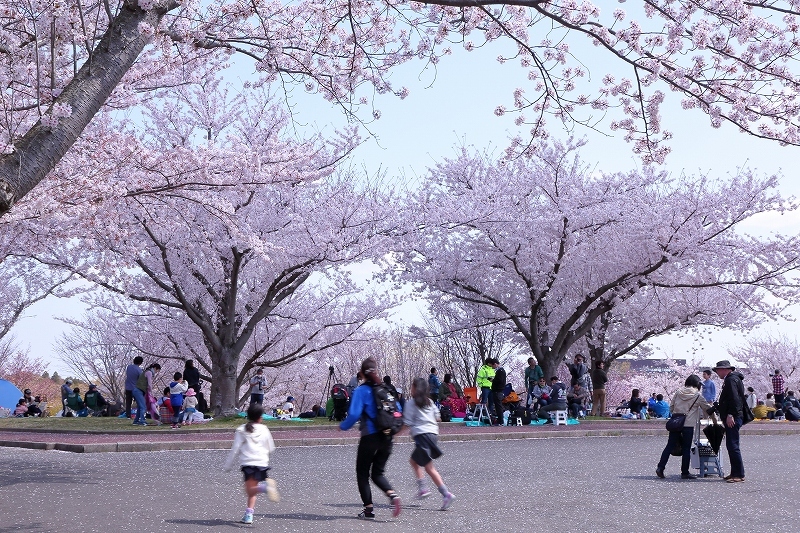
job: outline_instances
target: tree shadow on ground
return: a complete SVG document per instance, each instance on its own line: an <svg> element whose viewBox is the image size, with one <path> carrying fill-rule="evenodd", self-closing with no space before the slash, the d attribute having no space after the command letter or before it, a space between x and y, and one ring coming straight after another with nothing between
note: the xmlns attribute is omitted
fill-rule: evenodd
<svg viewBox="0 0 800 533"><path fill-rule="evenodd" d="M79 484L83 485L98 484L95 481L87 480L86 476L79 473L66 471L61 467L51 464L28 464L23 467L12 470L0 471L0 486L7 487L22 483L28 483L34 480L38 483L50 483Z"/></svg>
<svg viewBox="0 0 800 533"><path fill-rule="evenodd" d="M47 528L44 523L36 522L38 523L19 524L1 527L0 528L0 533L23 532L27 531L46 532L54 532L55 530Z"/></svg>

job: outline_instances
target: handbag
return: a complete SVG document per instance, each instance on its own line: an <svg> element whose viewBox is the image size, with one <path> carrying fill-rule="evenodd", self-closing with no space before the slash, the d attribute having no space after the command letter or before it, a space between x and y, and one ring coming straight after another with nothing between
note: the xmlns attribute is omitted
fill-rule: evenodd
<svg viewBox="0 0 800 533"><path fill-rule="evenodd" d="M681 431L685 424L686 418L686 414L674 413L667 421L665 425L666 429L671 432L674 431ZM700 395L698 395L688 411L691 411Z"/></svg>

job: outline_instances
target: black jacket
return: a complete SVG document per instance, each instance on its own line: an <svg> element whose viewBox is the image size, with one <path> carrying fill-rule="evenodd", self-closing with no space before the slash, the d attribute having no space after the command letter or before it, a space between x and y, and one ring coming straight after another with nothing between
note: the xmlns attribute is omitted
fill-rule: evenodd
<svg viewBox="0 0 800 533"><path fill-rule="evenodd" d="M492 381L491 390L494 392L502 392L505 388L507 380L507 375L505 369L502 367L498 367L496 370L494 379Z"/></svg>
<svg viewBox="0 0 800 533"><path fill-rule="evenodd" d="M718 402L720 416L723 422L730 413L733 417L741 419L743 415L744 388L742 383L743 375L737 371L733 371L727 375L723 382L722 388Z"/></svg>

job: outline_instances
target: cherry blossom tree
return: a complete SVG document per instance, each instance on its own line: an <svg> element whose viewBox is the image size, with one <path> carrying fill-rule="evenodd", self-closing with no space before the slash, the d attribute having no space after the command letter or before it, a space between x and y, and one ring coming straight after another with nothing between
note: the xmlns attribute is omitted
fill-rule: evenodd
<svg viewBox="0 0 800 533"><path fill-rule="evenodd" d="M431 291L482 309L482 315L509 322L524 340L547 374L552 376L576 342L592 331L603 316L613 312L619 337L630 343L670 324L672 330L703 322L701 315L716 315L735 305L745 309L740 313L722 312L720 322L735 327L743 316L748 327L758 316L779 317L786 305L797 301L797 289L790 276L798 268L797 237L751 237L737 231L743 222L761 213L779 213L793 207L776 192L777 177L759 177L747 170L721 183L706 177L671 177L647 167L637 172L609 174L590 171L574 153L574 148L557 144L540 148L538 157L501 162L464 150L460 156L437 165L408 207L407 217L415 226L403 246L404 280L415 282L421 292ZM665 300L663 305L651 306L653 298ZM691 296L702 289L703 298Z"/></svg>
<svg viewBox="0 0 800 533"><path fill-rule="evenodd" d="M124 338L124 332L136 324L132 321L97 310L88 313L80 320L64 319L74 327L60 336L55 343L55 349L61 359L77 377L86 382L99 384L107 398L121 404L125 397L125 369L137 355L143 355L135 347Z"/></svg>
<svg viewBox="0 0 800 533"><path fill-rule="evenodd" d="M696 2L685 0L627 2L628 9L604 9L589 1L444 0L355 2L297 0L289 3L231 1L122 0L91 3L1 0L0 5L0 153L0 214L5 213L56 167L102 107L128 109L160 87L175 86L197 79L202 67L210 63L222 71L238 57L251 61L257 85L279 80L285 87L296 84L340 106L350 117L379 118L374 97L389 93L405 99L409 89L394 86L389 77L395 66L417 58L431 69L457 46L469 51L500 41L498 61L518 63L525 78L508 105L498 105L496 114L516 113L515 123L530 125L530 135L520 137L511 152L525 151L538 145L527 141L546 136L548 115L569 127L579 124L622 132L646 161L662 161L669 150L665 143L671 136L660 118L666 90L680 94L683 108L705 113L715 128L727 122L746 133L792 145L798 144L797 57L798 7L789 0ZM603 65L590 73L587 65Z"/></svg>
<svg viewBox="0 0 800 533"><path fill-rule="evenodd" d="M354 338L365 323L381 315L391 299L374 296L357 282L357 263L381 257L394 219L391 197L369 181L337 166L359 140L352 132L333 138L291 139L286 116L256 91L227 98L227 87L204 81L152 103L140 136L134 131L111 138L99 146L84 142L69 155L78 166L83 161L103 161L90 167L97 180L83 191L70 189L70 175L64 175L64 188L54 187L52 200L68 212L69 201L93 216L68 220L52 231L57 243L39 259L75 273L105 289L92 302L121 314L143 314L164 322L157 327L173 336L158 347L171 358L186 357L183 345L206 353L199 361L211 380L210 406L217 414L235 409L239 389L252 367L278 367ZM118 294L144 307L133 309L119 303Z"/></svg>
<svg viewBox="0 0 800 533"><path fill-rule="evenodd" d="M463 305L460 301L452 299L437 299L432 301L430 310L425 319L425 328L412 328L413 331L433 344L436 356L437 366L452 374L459 384L463 386L474 386L478 371L488 358L497 358L506 369L510 379L513 370L519 370L519 344L504 322L499 323L476 314L476 309Z"/></svg>
<svg viewBox="0 0 800 533"><path fill-rule="evenodd" d="M800 384L797 380L800 369L800 344L796 338L785 334L769 333L751 335L743 345L728 348L730 355L733 360L741 362L744 368L740 369L746 374L746 386L753 386L757 393L759 399L763 399L767 392L772 392L772 385L770 377L775 369L779 369L787 382L787 388L800 389Z"/></svg>
<svg viewBox="0 0 800 533"><path fill-rule="evenodd" d="M36 252L28 235L18 226L5 219L6 223L0 224L0 233L3 229L8 230L0 236L0 296L0 343L6 337L28 308L49 296L69 296L75 293L77 289L65 287L71 276L67 274L49 270L30 259L29 255Z"/></svg>

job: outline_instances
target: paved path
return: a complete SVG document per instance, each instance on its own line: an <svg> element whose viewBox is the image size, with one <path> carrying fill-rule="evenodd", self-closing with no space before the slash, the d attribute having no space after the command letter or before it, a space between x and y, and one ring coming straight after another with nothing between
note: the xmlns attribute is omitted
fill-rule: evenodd
<svg viewBox="0 0 800 533"><path fill-rule="evenodd" d="M660 480L653 474L664 436L643 436L537 439L444 443L445 456L437 463L446 481L458 498L450 511L438 512L438 495L420 503L409 497L416 489L407 461L412 445L397 444L387 474L406 501L402 516L392 520L384 498L376 494L378 520L373 523L355 520L360 504L354 480L355 446L280 447L274 455L272 476L278 480L283 500L275 505L261 498L256 507L256 522L252 527L237 523L244 506L239 473L220 471L226 453L222 450L79 454L0 447L0 532L125 532L157 533L181 531L222 533L247 530L256 531L317 533L374 531L424 533L481 531L658 532L714 531L743 531L754 533L797 530L796 480L800 477L800 439L795 435L748 435L742 436L747 482L729 485L716 478L682 482L674 457L667 468L668 479Z"/></svg>
<svg viewBox="0 0 800 533"><path fill-rule="evenodd" d="M228 449L232 443L233 429L207 428L200 426L177 430L146 428L108 432L76 431L47 431L35 429L19 430L0 429L0 447L17 447L33 449L66 451L82 453L215 449ZM441 440L448 441L531 439L557 437L666 435L663 421L622 421L607 420L584 422L580 424L563 426L537 425L514 427L466 427L463 423L441 424ZM280 426L271 428L278 445L299 446L342 445L357 443L359 433L354 429L348 432L339 431L336 426ZM792 434L800 435L800 423L780 422L754 422L744 428L743 434L778 435ZM398 442L409 442L409 437L402 435L396 438Z"/></svg>

